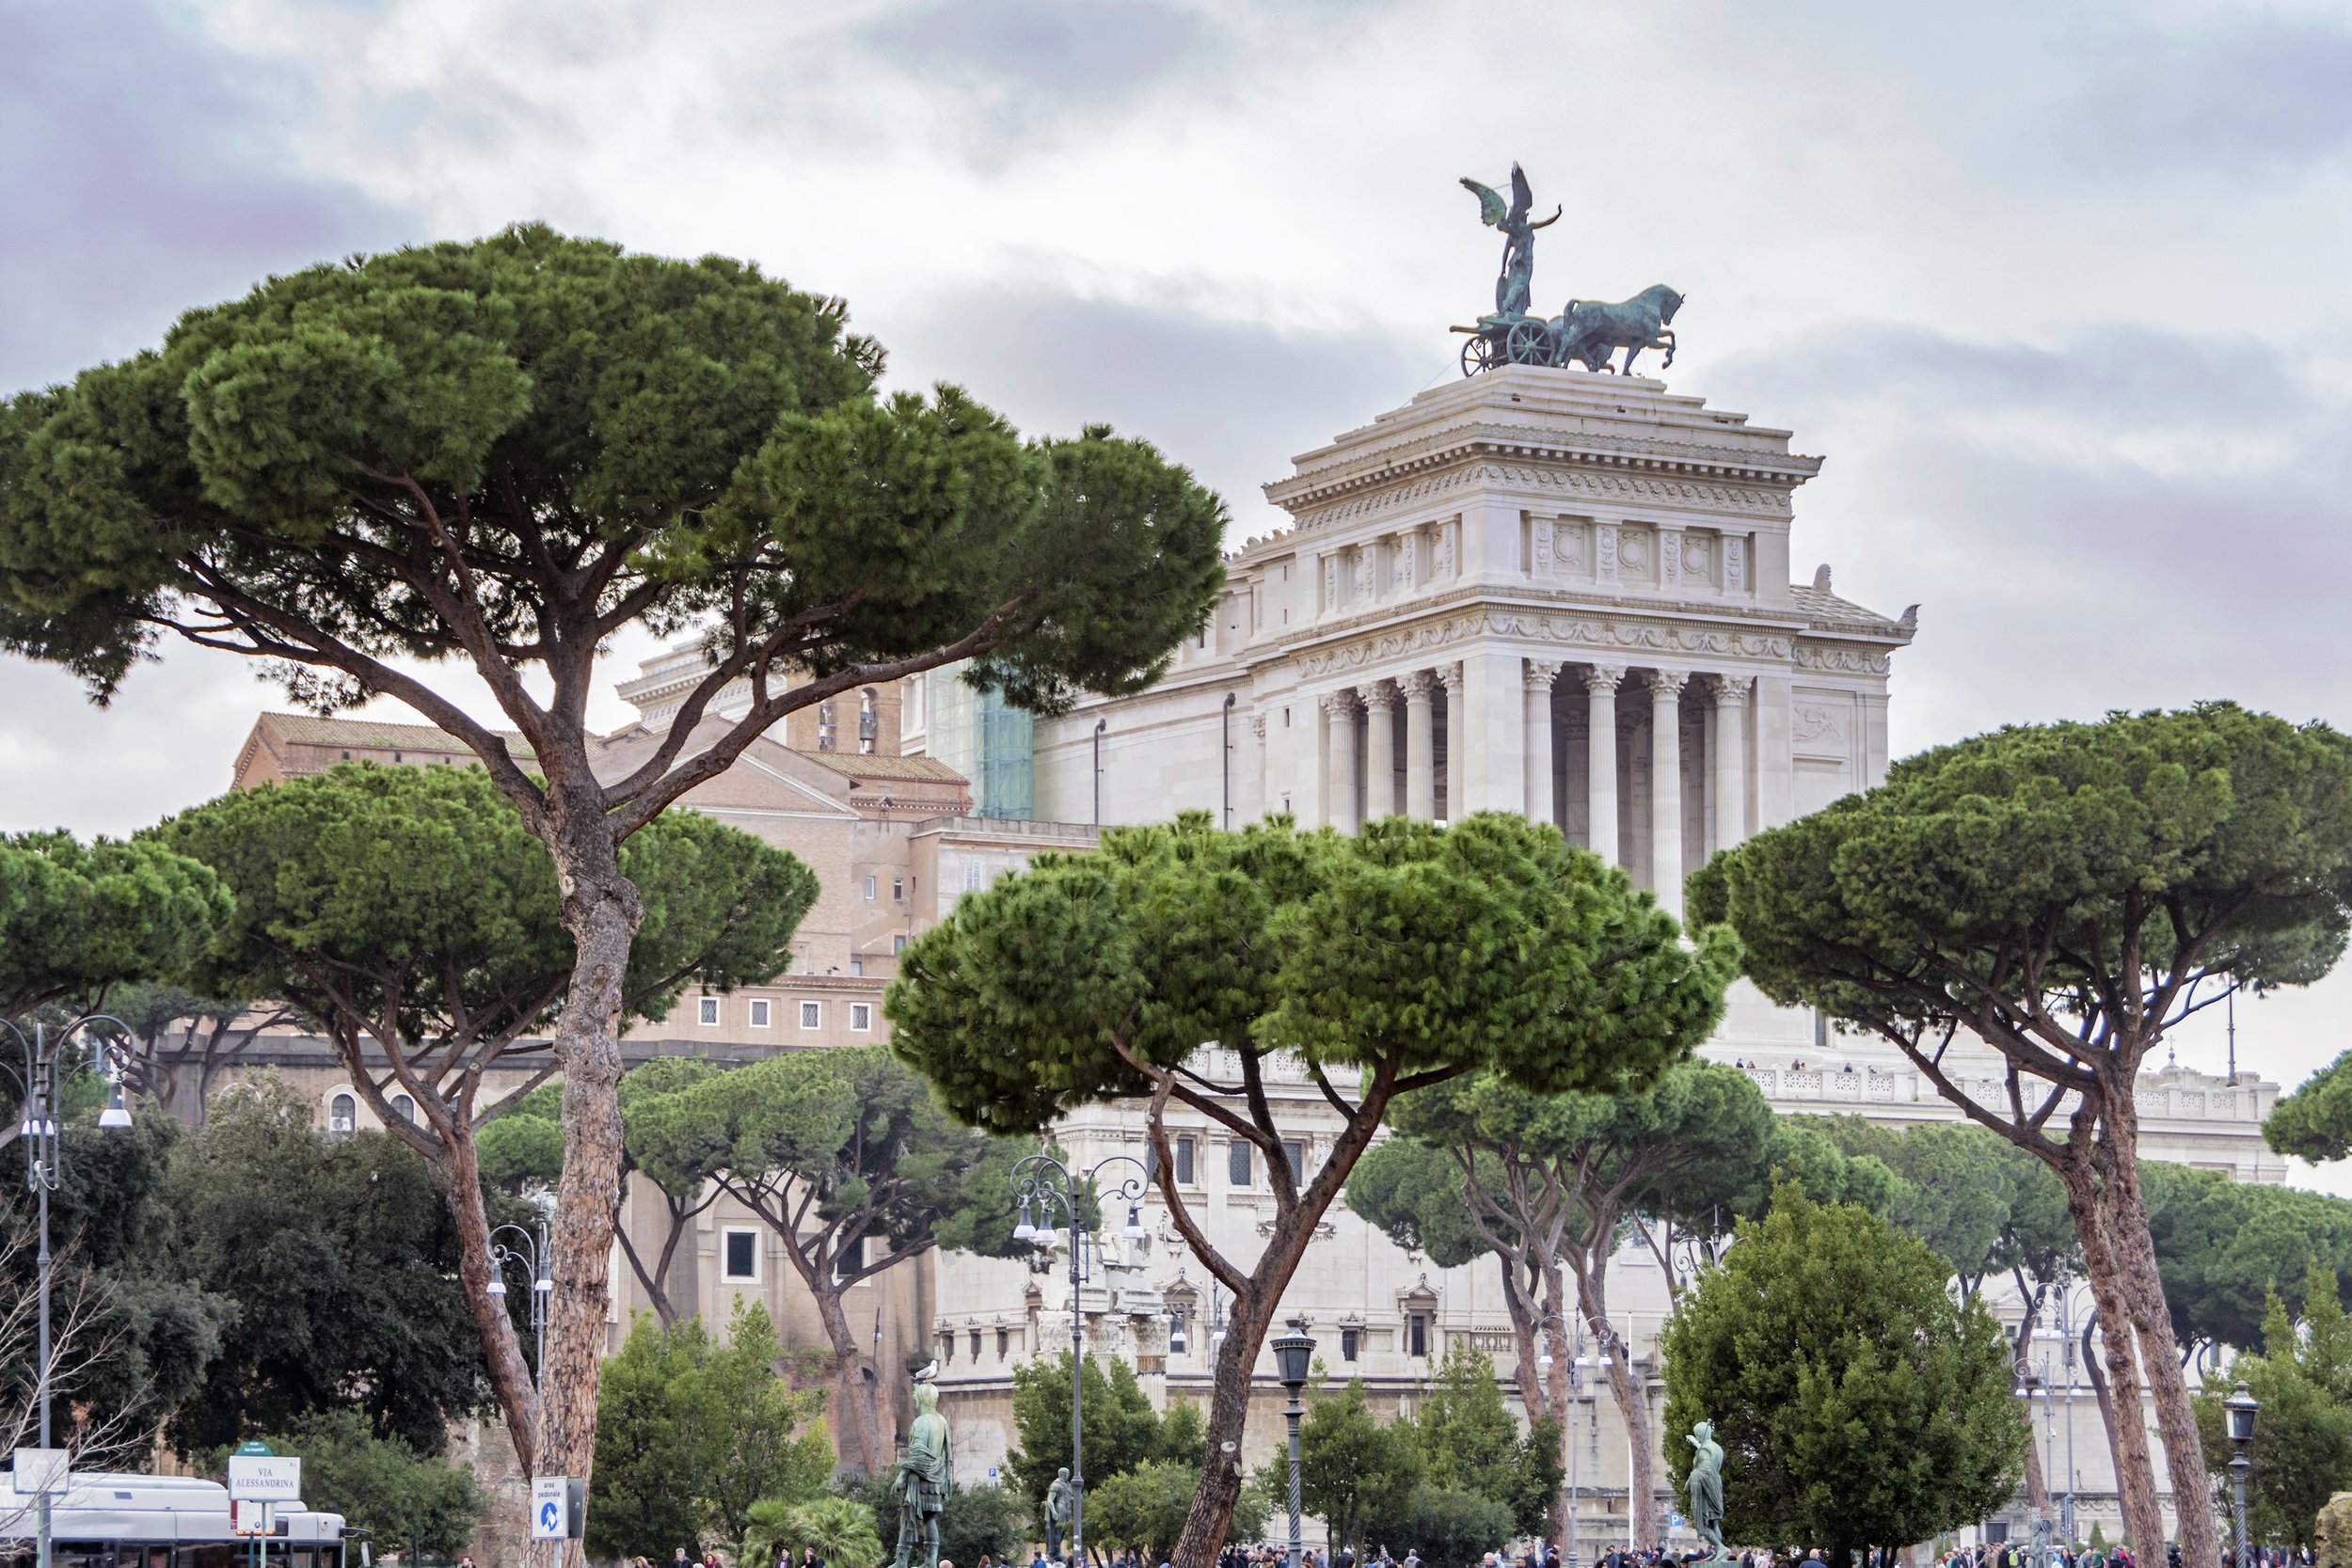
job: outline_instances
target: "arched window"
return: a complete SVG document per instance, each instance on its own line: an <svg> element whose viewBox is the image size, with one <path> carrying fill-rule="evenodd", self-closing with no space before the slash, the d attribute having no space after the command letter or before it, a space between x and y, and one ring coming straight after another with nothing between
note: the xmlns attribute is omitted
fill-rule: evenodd
<svg viewBox="0 0 2352 1568"><path fill-rule="evenodd" d="M416 1120L414 1100L404 1094L392 1096L390 1102L392 1110L403 1119L412 1123Z"/></svg>
<svg viewBox="0 0 2352 1568"><path fill-rule="evenodd" d="M339 1134L349 1133L354 1130L356 1123L356 1099L348 1092L338 1092L332 1096L329 1105L329 1132Z"/></svg>

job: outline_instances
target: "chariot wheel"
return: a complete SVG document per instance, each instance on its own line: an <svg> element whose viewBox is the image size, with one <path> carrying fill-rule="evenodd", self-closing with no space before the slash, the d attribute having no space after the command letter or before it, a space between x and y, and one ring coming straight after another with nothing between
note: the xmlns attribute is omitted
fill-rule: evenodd
<svg viewBox="0 0 2352 1568"><path fill-rule="evenodd" d="M1506 357L1509 363L1550 366L1553 361L1553 344L1547 324L1539 320L1531 319L1512 324L1505 341Z"/></svg>
<svg viewBox="0 0 2352 1568"><path fill-rule="evenodd" d="M1492 368L1502 361L1495 340L1484 333L1467 338L1460 357L1462 372L1466 377Z"/></svg>

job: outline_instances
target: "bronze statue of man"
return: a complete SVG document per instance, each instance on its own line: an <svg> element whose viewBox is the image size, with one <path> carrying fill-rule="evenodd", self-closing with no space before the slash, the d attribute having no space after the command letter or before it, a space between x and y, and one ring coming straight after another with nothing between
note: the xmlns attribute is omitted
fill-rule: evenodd
<svg viewBox="0 0 2352 1568"><path fill-rule="evenodd" d="M1707 1562L1727 1559L1723 1534L1724 1496L1722 1474L1724 1453L1714 1438L1711 1423L1702 1419L1686 1438L1694 1452L1685 1486L1692 1528L1710 1548Z"/></svg>
<svg viewBox="0 0 2352 1568"><path fill-rule="evenodd" d="M1075 1510L1076 1489L1073 1482L1069 1467L1063 1466L1057 1470L1056 1479L1049 1486L1044 1502L1043 1522L1049 1559L1058 1562L1062 1557L1062 1541L1073 1520Z"/></svg>
<svg viewBox="0 0 2352 1568"><path fill-rule="evenodd" d="M922 1568L939 1568L939 1520L952 1488L952 1446L947 1423L937 1412L937 1389L929 1382L917 1381L913 1393L918 1413L913 1423L894 1488L900 1496L900 1524L894 1568L911 1568L910 1558L919 1547Z"/></svg>

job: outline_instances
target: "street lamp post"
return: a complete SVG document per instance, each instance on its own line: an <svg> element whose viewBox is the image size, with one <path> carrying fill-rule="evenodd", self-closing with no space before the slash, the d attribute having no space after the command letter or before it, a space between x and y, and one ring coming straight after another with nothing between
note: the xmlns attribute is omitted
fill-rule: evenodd
<svg viewBox="0 0 2352 1568"><path fill-rule="evenodd" d="M1558 1324L1568 1354L1568 1401L1564 1422L1566 1455L1566 1546L1565 1568L1577 1568L1579 1558L1579 1514L1581 1507L1577 1433L1583 1396L1584 1341L1581 1328L1572 1328L1561 1316L1554 1314L1546 1316L1539 1327ZM1551 1334L1547 1333L1538 1358L1538 1368L1552 1366Z"/></svg>
<svg viewBox="0 0 2352 1568"><path fill-rule="evenodd" d="M534 1390L542 1387L547 1306L552 1288L548 1213L543 1208L532 1230L510 1222L493 1228L489 1234L493 1275L485 1293L501 1299L507 1293L503 1272L510 1262L523 1262L532 1289L530 1323L534 1338L532 1378ZM515 1240L511 1246L500 1239L510 1232Z"/></svg>
<svg viewBox="0 0 2352 1568"><path fill-rule="evenodd" d="M1062 1162L1041 1151L1017 1161L1009 1178L1020 1209L1012 1238L1049 1250L1057 1242L1055 1217L1057 1209L1069 1230L1072 1337L1072 1513L1068 1561L1082 1565L1084 1497L1082 1425L1082 1374L1085 1354L1081 1293L1086 1275L1084 1231L1079 1222L1076 1179ZM1104 1168L1120 1163L1135 1165L1138 1174L1124 1180L1111 1190L1129 1206L1122 1234L1136 1241L1146 1236L1138 1207L1150 1172L1139 1159L1114 1154L1087 1170L1086 1179L1091 1182Z"/></svg>
<svg viewBox="0 0 2352 1568"><path fill-rule="evenodd" d="M1274 1339L1271 1348L1278 1361L1278 1376L1288 1395L1285 1416L1288 1429L1288 1568L1299 1568L1302 1555L1300 1421L1304 1412L1299 1399L1309 1375L1315 1341L1306 1334L1307 1321L1302 1315L1288 1321L1290 1332Z"/></svg>
<svg viewBox="0 0 2352 1568"><path fill-rule="evenodd" d="M37 1203L37 1348L36 1390L39 1447L50 1450L53 1440L51 1399L53 1257L50 1243L50 1195L59 1187L63 1174L58 1069L72 1037L90 1025L103 1022L129 1036L130 1027L108 1016L93 1014L73 1021L50 1040L45 1024L37 1022L30 1038L16 1025L0 1020L20 1043L22 1067L8 1067L23 1096L19 1138L26 1149L26 1179ZM53 1568L51 1478L43 1477L38 1503L37 1568ZM112 1131L131 1126L119 1069L110 1075L109 1101L98 1118L99 1127ZM91 1035L92 1053L103 1053L112 1067L119 1047Z"/></svg>
<svg viewBox="0 0 2352 1568"><path fill-rule="evenodd" d="M2254 1433L2258 1404L2242 1379L2224 1402L2228 1433L2233 1451L2230 1466L2233 1486L2234 1500L2235 1553L2238 1568L2250 1568L2252 1560L2248 1535L2247 1498L2248 1477L2250 1466L2249 1451Z"/></svg>

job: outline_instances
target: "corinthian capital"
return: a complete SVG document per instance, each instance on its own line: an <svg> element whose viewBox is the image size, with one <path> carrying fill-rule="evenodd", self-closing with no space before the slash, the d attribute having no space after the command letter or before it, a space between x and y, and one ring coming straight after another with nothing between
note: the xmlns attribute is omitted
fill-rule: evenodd
<svg viewBox="0 0 2352 1568"><path fill-rule="evenodd" d="M1689 673L1656 669L1645 673L1644 681L1654 700L1669 700L1678 697L1690 678Z"/></svg>
<svg viewBox="0 0 2352 1568"><path fill-rule="evenodd" d="M1436 685L1435 677L1429 670L1416 670L1396 678L1396 684L1407 700L1413 702L1426 703L1430 700Z"/></svg>
<svg viewBox="0 0 2352 1568"><path fill-rule="evenodd" d="M1563 667L1562 661L1529 658L1525 662L1524 679L1527 689L1547 692L1551 689Z"/></svg>
<svg viewBox="0 0 2352 1568"><path fill-rule="evenodd" d="M1589 692L1597 694L1613 694L1627 674L1627 667L1620 665L1594 664L1583 666L1578 673Z"/></svg>
<svg viewBox="0 0 2352 1568"><path fill-rule="evenodd" d="M1718 673L1711 677L1711 685L1717 708L1736 708L1744 706L1750 699L1751 682L1749 677Z"/></svg>

